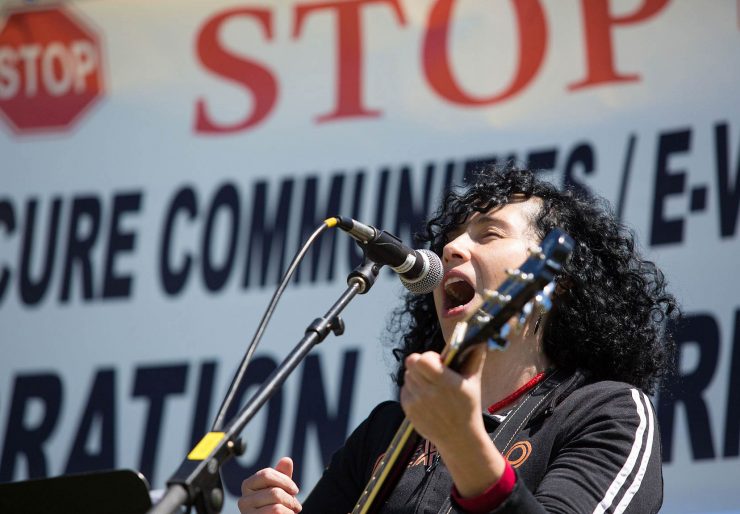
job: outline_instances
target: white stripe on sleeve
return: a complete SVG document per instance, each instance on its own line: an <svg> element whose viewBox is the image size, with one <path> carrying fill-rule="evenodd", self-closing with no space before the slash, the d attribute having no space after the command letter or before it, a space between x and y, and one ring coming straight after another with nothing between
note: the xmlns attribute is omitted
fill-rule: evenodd
<svg viewBox="0 0 740 514"><path fill-rule="evenodd" d="M627 507L638 490L640 486L645 473L646 468L650 458L653 445L654 425L653 414L650 402L646 395L642 393L643 400L645 401L648 420L648 432L645 451L641 460L640 466L636 475L632 483L617 507L614 514L621 514Z"/></svg>
<svg viewBox="0 0 740 514"><path fill-rule="evenodd" d="M635 389L631 389L632 397L635 403L640 422L635 434L635 437L628 458L607 490L605 496L594 509L593 514L603 514L611 505L617 495L624 485L627 479L631 473L636 463L638 456L641 451L643 442L643 436L646 426L646 419L643 404L639 401L640 393Z"/></svg>

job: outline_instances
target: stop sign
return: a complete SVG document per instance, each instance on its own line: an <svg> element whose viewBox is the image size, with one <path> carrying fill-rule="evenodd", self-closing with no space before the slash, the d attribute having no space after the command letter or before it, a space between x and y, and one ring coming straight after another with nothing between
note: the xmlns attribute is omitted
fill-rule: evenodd
<svg viewBox="0 0 740 514"><path fill-rule="evenodd" d="M62 131L72 127L84 111L103 95L101 48L95 33L84 23L61 6L56 6L10 13L0 32L0 113L16 133L23 134L44 131Z"/></svg>

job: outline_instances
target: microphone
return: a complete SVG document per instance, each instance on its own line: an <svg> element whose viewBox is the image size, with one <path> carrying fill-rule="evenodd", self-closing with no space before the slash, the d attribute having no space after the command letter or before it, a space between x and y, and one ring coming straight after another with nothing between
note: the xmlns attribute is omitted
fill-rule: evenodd
<svg viewBox="0 0 740 514"><path fill-rule="evenodd" d="M443 276L442 264L440 258L433 252L427 249L415 250L407 246L397 237L387 232L359 222L349 217L341 216L329 219L339 228L347 233L361 244L365 250L367 256L376 263L389 266L398 274L401 281L408 290L416 294L425 294L430 292L441 283Z"/></svg>

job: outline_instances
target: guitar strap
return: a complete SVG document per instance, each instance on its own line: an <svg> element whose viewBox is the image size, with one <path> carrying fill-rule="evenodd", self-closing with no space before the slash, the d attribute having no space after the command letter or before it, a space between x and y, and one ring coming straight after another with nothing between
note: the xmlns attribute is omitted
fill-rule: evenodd
<svg viewBox="0 0 740 514"><path fill-rule="evenodd" d="M506 454L516 436L527 423L533 414L546 402L556 397L557 392L564 390L569 381L567 380L573 373L557 369L550 373L548 377L539 384L511 411L497 428L492 435L492 439L496 446L502 454Z"/></svg>
<svg viewBox="0 0 740 514"><path fill-rule="evenodd" d="M550 373L548 377L537 385L506 417L491 435L492 440L501 453L505 455L509 449L516 436L527 423L535 412L544 404L556 397L558 393L565 390L573 381L568 379L574 374L558 369ZM448 496L438 513L443 514L449 514L452 510L451 500Z"/></svg>

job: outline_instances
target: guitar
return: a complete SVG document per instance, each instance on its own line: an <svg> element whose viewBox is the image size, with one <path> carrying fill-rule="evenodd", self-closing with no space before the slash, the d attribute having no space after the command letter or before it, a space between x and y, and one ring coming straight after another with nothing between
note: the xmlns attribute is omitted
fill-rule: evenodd
<svg viewBox="0 0 740 514"><path fill-rule="evenodd" d="M478 343L487 343L490 349L504 350L508 344L507 335L512 328L508 322L515 316L520 315L514 326L514 330L521 328L530 314L538 307L546 311L551 307L550 296L554 288L554 279L573 249L574 240L560 229L554 229L543 239L541 246L529 249L529 258L516 270L507 270L508 277L496 291L484 291L484 303L469 317L455 326L450 344L446 346L441 355L444 365L458 371L463 365L469 350ZM378 511L398 481L420 437L408 419L404 419L352 511L352 514L370 514Z"/></svg>

